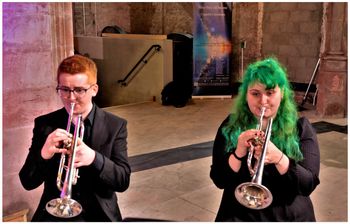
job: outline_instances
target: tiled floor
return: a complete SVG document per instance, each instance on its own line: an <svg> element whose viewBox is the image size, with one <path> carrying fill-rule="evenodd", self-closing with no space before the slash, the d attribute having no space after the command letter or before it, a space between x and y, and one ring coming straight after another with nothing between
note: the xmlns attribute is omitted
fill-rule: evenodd
<svg viewBox="0 0 350 224"><path fill-rule="evenodd" d="M129 155L133 170L130 187L127 191L118 194L119 204L124 218L130 218L135 221L139 220L200 221L214 221L221 197L221 190L217 189L209 177L211 161L211 152L208 147L214 139L217 129L222 121L228 114L232 103L232 99L223 98L219 99L195 99L189 104L181 109L170 106L165 107L156 102L149 102L131 105L106 108L104 109L128 119L128 139ZM311 196L314 204L317 221L327 221L344 222L348 220L347 165L347 131L347 119L320 119L307 112L302 113L309 118L312 123L324 121L329 123L318 123L324 132L318 134L321 153L321 171L320 175L321 183ZM333 129L326 129L332 125Z"/></svg>

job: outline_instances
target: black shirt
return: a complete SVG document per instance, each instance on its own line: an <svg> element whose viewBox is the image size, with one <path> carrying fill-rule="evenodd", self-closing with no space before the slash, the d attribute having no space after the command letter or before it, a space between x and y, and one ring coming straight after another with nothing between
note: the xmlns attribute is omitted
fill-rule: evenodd
<svg viewBox="0 0 350 224"><path fill-rule="evenodd" d="M94 103L92 109L88 115L84 120L84 128L85 126L83 140L87 145L91 146L91 144L92 128L93 124L96 110L96 106Z"/></svg>

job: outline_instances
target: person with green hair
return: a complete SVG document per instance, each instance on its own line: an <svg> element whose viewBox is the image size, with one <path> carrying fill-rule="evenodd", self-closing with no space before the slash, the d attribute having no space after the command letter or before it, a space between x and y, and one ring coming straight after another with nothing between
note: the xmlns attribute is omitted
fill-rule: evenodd
<svg viewBox="0 0 350 224"><path fill-rule="evenodd" d="M319 183L320 157L319 148L316 133L312 126L306 117L299 117L293 91L287 77L287 71L276 58L270 57L248 65L231 113L221 124L216 135L214 143L210 176L217 188L224 190L220 206L215 221L316 221L313 206L309 196ZM260 161L264 164L262 171L261 185L265 186L271 193L270 199L263 197L260 202L255 196L262 196L254 190L240 198L235 197L236 188L243 183L253 181L252 177L256 173L258 168L254 168L254 163L259 165ZM273 119L270 136L265 132L269 118ZM264 162L260 160L264 151L262 145L267 138ZM273 201L265 207L258 207L269 199ZM257 123L261 125L261 130L257 128ZM256 139L260 139L260 143L256 144ZM245 200L247 204L239 203Z"/></svg>

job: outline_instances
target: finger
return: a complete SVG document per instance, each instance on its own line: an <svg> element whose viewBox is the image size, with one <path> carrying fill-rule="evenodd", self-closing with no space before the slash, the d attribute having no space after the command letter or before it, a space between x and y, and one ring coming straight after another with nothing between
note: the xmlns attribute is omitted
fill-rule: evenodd
<svg viewBox="0 0 350 224"><path fill-rule="evenodd" d="M254 131L253 133L250 129L249 131L244 132L241 137L244 142L247 148L249 146L251 141L255 138Z"/></svg>
<svg viewBox="0 0 350 224"><path fill-rule="evenodd" d="M61 129L57 129L52 133L56 136L64 136L73 137L71 136L73 135L65 130Z"/></svg>
<svg viewBox="0 0 350 224"><path fill-rule="evenodd" d="M57 137L66 138L72 138L73 136L72 134L67 132L64 130L57 130L51 134L51 137L54 138L59 138Z"/></svg>
<svg viewBox="0 0 350 224"><path fill-rule="evenodd" d="M68 148L70 147L72 143L72 139L71 138L63 137L56 137L52 140L54 141L56 146L60 148Z"/></svg>
<svg viewBox="0 0 350 224"><path fill-rule="evenodd" d="M48 148L49 153L52 153L50 154L58 152L58 148L54 145L53 145L49 147Z"/></svg>
<svg viewBox="0 0 350 224"><path fill-rule="evenodd" d="M64 135L54 135L56 136L52 136L51 139L52 140L59 141L72 139L68 136Z"/></svg>
<svg viewBox="0 0 350 224"><path fill-rule="evenodd" d="M83 145L83 142L81 138L78 138L77 140L77 144L78 146Z"/></svg>
<svg viewBox="0 0 350 224"><path fill-rule="evenodd" d="M55 153L60 153L67 154L68 152L68 150L64 148L57 148L57 152Z"/></svg>
<svg viewBox="0 0 350 224"><path fill-rule="evenodd" d="M51 146L49 150L50 150L51 153L66 153L67 151L68 150L64 148L60 148L55 146Z"/></svg>
<svg viewBox="0 0 350 224"><path fill-rule="evenodd" d="M246 141L245 144L245 146L250 148L254 148L254 147L251 141Z"/></svg>
<svg viewBox="0 0 350 224"><path fill-rule="evenodd" d="M83 155L82 154L82 150L80 146L77 146L75 149L76 159L79 160L79 156Z"/></svg>
<svg viewBox="0 0 350 224"><path fill-rule="evenodd" d="M252 138L258 135L259 131L255 129L251 129L247 131L247 134L249 138Z"/></svg>
<svg viewBox="0 0 350 224"><path fill-rule="evenodd" d="M61 133L65 133L67 135L72 133L68 132L64 129L59 128L54 131L56 131Z"/></svg>
<svg viewBox="0 0 350 224"><path fill-rule="evenodd" d="M266 165L271 163L270 159L265 159L265 163L264 164Z"/></svg>
<svg viewBox="0 0 350 224"><path fill-rule="evenodd" d="M83 165L81 161L77 161L77 159L74 163L74 167L77 168L81 167Z"/></svg>

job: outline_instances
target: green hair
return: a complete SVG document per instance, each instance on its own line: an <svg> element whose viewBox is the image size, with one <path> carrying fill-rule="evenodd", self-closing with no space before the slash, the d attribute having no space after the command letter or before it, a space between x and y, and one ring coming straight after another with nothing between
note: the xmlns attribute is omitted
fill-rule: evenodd
<svg viewBox="0 0 350 224"><path fill-rule="evenodd" d="M297 108L294 99L294 93L287 78L286 69L279 63L277 59L271 57L260 61L258 61L249 65L244 75L242 83L239 89L238 95L235 101L228 123L223 127L222 132L226 139L227 145L226 151L231 152L237 145L238 136L244 131L250 129L255 128L258 122L257 118L253 114L250 110L247 103L246 98L248 87L256 83L261 83L265 85L267 89L274 89L277 85L281 89L283 96L276 116L274 120L272 129L271 140L279 149L289 157L299 162L303 157L299 147L299 140L297 126L298 115Z"/></svg>

